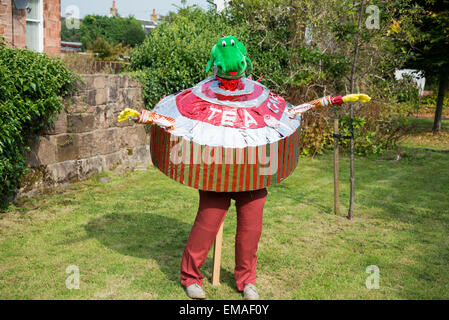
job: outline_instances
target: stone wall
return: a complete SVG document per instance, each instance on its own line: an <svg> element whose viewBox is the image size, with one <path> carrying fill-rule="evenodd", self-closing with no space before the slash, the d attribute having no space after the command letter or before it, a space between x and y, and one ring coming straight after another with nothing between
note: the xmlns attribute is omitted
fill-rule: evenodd
<svg viewBox="0 0 449 320"><path fill-rule="evenodd" d="M127 168L131 169L139 165L151 165L149 146L149 139L144 126L129 121L118 123L117 118L120 112L127 107L138 109L144 108L140 84L125 75L112 75L96 74L82 76L86 82L79 85L79 93L66 102L66 106L45 134L30 145L32 151L27 154L27 160L31 170L30 174L25 178L18 195L25 194L49 187L80 180L93 173L98 173L103 170L120 171Z"/></svg>

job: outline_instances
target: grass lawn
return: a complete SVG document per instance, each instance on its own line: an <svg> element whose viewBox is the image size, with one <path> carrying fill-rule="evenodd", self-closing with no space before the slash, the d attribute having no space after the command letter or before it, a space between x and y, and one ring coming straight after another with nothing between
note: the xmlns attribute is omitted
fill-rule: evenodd
<svg viewBox="0 0 449 320"><path fill-rule="evenodd" d="M302 158L294 174L281 184L270 188L264 215L264 229L258 251L258 287L262 299L449 299L449 153L409 150L410 144L402 148L401 161L356 157L356 200L355 217L351 222L344 217L348 198L348 158L342 155L341 172L341 190L342 216L333 216L333 160L330 154L313 158ZM196 213L198 192L170 180L151 166L147 171L137 171L121 175L105 174L110 180L104 183L98 176L43 196L21 200L0 217L0 299L185 299L186 295L179 283L179 272L182 253ZM235 210L233 207L225 219L221 282L221 286L213 287L210 282L212 269L211 254L202 270L205 277L205 289L209 299L243 299L235 286L233 277L234 257ZM66 267L76 265L80 273L80 290L66 289ZM365 268L376 264L380 273L380 288L369 290L365 285L368 275Z"/></svg>

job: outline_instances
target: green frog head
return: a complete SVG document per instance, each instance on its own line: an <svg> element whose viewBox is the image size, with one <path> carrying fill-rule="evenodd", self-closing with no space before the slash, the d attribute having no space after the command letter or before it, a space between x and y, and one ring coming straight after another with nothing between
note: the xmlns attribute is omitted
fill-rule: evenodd
<svg viewBox="0 0 449 320"><path fill-rule="evenodd" d="M226 37L222 37L214 46L211 51L211 57L207 65L206 72L208 72L214 64L217 68L217 76L226 79L237 79L243 76L248 66L249 66L248 74L252 73L252 62L246 55L247 52L245 46L233 36L228 36Z"/></svg>

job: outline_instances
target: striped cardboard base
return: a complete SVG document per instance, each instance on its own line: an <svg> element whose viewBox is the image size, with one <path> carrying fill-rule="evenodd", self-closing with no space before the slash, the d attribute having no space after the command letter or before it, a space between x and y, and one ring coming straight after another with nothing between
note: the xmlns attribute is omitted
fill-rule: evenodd
<svg viewBox="0 0 449 320"><path fill-rule="evenodd" d="M255 190L279 183L290 175L297 166L299 155L299 147L300 127L291 135L275 143L257 147L235 148L214 147L195 143L174 135L154 124L151 129L151 154L154 165L166 175L172 179L180 183L200 190L222 192L237 192Z"/></svg>

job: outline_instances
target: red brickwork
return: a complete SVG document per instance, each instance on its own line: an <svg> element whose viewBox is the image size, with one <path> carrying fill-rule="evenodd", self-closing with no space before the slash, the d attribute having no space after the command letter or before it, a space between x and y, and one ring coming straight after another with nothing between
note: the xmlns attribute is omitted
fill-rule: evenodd
<svg viewBox="0 0 449 320"><path fill-rule="evenodd" d="M44 11L44 52L50 55L60 55L61 39L61 7L60 0L44 0L43 6L44 8L43 13Z"/></svg>
<svg viewBox="0 0 449 320"><path fill-rule="evenodd" d="M11 13L12 7L12 0L0 0L0 35L5 38L8 42L12 43L12 11Z"/></svg>
<svg viewBox="0 0 449 320"><path fill-rule="evenodd" d="M18 10L16 9L14 4L12 4L13 25L14 36L14 40L13 42L14 46L21 48L26 48L27 43L26 38L26 10Z"/></svg>
<svg viewBox="0 0 449 320"><path fill-rule="evenodd" d="M26 48L26 14L25 10L17 10L12 0L0 0L0 36L4 37L10 44L16 46L14 47ZM60 20L61 16L60 13L61 7L60 0L43 0L44 39L44 52L50 55L60 55L60 34L61 24Z"/></svg>

